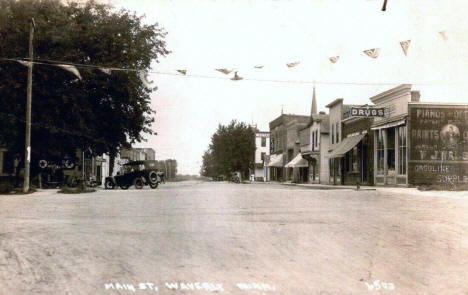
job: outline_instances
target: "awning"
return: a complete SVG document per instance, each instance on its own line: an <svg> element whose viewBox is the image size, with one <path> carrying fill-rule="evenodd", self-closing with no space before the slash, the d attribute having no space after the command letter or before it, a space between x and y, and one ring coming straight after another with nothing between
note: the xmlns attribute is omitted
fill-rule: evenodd
<svg viewBox="0 0 468 295"><path fill-rule="evenodd" d="M359 135L353 136L345 138L342 141L328 156L328 158L332 158L343 157L346 153L357 145L362 139L365 135L366 134L361 134Z"/></svg>
<svg viewBox="0 0 468 295"><path fill-rule="evenodd" d="M270 164L269 162L268 167L283 167L283 154L278 154L280 155L271 155L270 160Z"/></svg>
<svg viewBox="0 0 468 295"><path fill-rule="evenodd" d="M385 124L378 126L372 127L371 130L376 130L389 128L398 126L403 125L407 122L404 120L398 120L400 121L396 121Z"/></svg>
<svg viewBox="0 0 468 295"><path fill-rule="evenodd" d="M287 164L284 166L288 168L303 167L308 167L308 161L305 159L303 159L301 153L300 153Z"/></svg>

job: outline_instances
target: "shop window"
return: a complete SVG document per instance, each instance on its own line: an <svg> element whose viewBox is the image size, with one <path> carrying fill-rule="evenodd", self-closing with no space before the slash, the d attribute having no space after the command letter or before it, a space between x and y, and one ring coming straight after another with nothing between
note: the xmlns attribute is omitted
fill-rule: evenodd
<svg viewBox="0 0 468 295"><path fill-rule="evenodd" d="M399 166L398 173L401 174L405 174L407 173L406 160L407 155L406 148L406 141L407 135L406 126L403 126L398 128L398 140L399 146L398 150L399 154Z"/></svg>
<svg viewBox="0 0 468 295"><path fill-rule="evenodd" d="M346 160L345 158L346 164L346 171L349 172L356 172L358 171L357 162L357 147L354 147L352 150L347 153L346 154Z"/></svg>
<svg viewBox="0 0 468 295"><path fill-rule="evenodd" d="M339 123L336 123L336 129L335 127L336 135L336 143L340 142L339 133Z"/></svg>
<svg viewBox="0 0 468 295"><path fill-rule="evenodd" d="M335 131L334 126L336 125L332 124L332 133L331 131L332 135L332 144L336 143L335 142L335 133L334 129Z"/></svg>
<svg viewBox="0 0 468 295"><path fill-rule="evenodd" d="M383 131L384 130L380 129L376 131L377 145L376 147L377 151L377 172L379 175L383 175L384 173L384 150L383 135Z"/></svg>
<svg viewBox="0 0 468 295"><path fill-rule="evenodd" d="M263 137L261 139L261 147L266 147L266 139L267 138Z"/></svg>
<svg viewBox="0 0 468 295"><path fill-rule="evenodd" d="M395 128L391 128L387 129L387 166L389 171L395 171Z"/></svg>

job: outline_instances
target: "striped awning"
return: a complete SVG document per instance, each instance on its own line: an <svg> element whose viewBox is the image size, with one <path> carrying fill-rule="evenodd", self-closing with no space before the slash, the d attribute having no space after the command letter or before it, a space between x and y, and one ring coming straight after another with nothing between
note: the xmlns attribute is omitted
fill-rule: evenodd
<svg viewBox="0 0 468 295"><path fill-rule="evenodd" d="M327 157L329 158L333 158L344 157L346 153L357 145L362 139L365 135L366 134L359 134L361 135L357 135L345 138L343 140Z"/></svg>
<svg viewBox="0 0 468 295"><path fill-rule="evenodd" d="M301 153L300 153L293 158L289 163L284 166L288 168L303 167L308 167L308 161L302 157Z"/></svg>

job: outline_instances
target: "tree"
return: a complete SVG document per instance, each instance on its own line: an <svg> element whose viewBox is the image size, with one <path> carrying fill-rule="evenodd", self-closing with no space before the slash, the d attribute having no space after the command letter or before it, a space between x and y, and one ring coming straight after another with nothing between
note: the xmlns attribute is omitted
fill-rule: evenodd
<svg viewBox="0 0 468 295"><path fill-rule="evenodd" d="M60 158L66 155L74 155L77 148L91 148L96 154L107 153L113 155L121 148L143 140L143 133L152 134L151 126L154 120L155 111L151 109L149 94L153 91L140 80L139 71L148 70L152 61L168 54L164 40L166 33L158 24L144 25L141 18L126 10L117 11L106 5L90 2L82 4L68 3L58 0L0 0L0 77L0 123L0 142L13 153L24 156L26 87L27 66L4 58L26 58L28 54L29 22L31 18L35 18L36 28L34 39L34 60L42 64L34 64L32 110L32 163L43 155ZM87 65L78 67L83 80L77 79L73 74L53 65L56 61ZM91 65L113 68L132 69L128 71L113 70L110 75Z"/></svg>
<svg viewBox="0 0 468 295"><path fill-rule="evenodd" d="M217 131L213 134L209 148L204 154L202 158L203 163L201 171L203 176L213 177L219 175L224 175L228 176L232 172L237 171L241 171L244 175L248 175L248 170L251 165L254 158L255 148L255 133L253 128L244 123L233 120L228 126L219 125Z"/></svg>

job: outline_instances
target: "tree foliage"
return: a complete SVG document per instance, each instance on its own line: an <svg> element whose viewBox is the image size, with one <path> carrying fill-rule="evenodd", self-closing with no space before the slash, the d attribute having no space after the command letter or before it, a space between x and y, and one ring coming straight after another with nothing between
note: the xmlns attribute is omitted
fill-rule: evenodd
<svg viewBox="0 0 468 295"><path fill-rule="evenodd" d="M255 134L253 128L244 123L233 120L229 125L225 126L220 124L217 130L211 139L211 143L208 149L204 154L202 158L201 176L214 177L220 175L224 175L229 176L231 172L238 171L244 173L244 175L248 174L248 170L254 160L255 146Z"/></svg>
<svg viewBox="0 0 468 295"><path fill-rule="evenodd" d="M168 54L164 40L166 33L158 24L149 25L143 24L142 18L126 10L116 10L106 5L90 2L80 4L54 0L0 0L0 106L0 142L12 152L24 155L27 67L3 58L27 58L30 21L34 17L36 27L34 38L34 60L45 64L35 64L33 72L32 127L31 139L33 160L40 155L52 155L60 157L66 154L74 154L75 149L91 147L94 152L114 154L121 147L126 147L137 141L142 141L144 133L152 134L151 124L155 121L149 94L153 90L144 86L137 71L112 71L110 75L94 67L78 67L83 79L79 80L71 73L50 64L54 61L117 68L148 70L152 61Z"/></svg>

